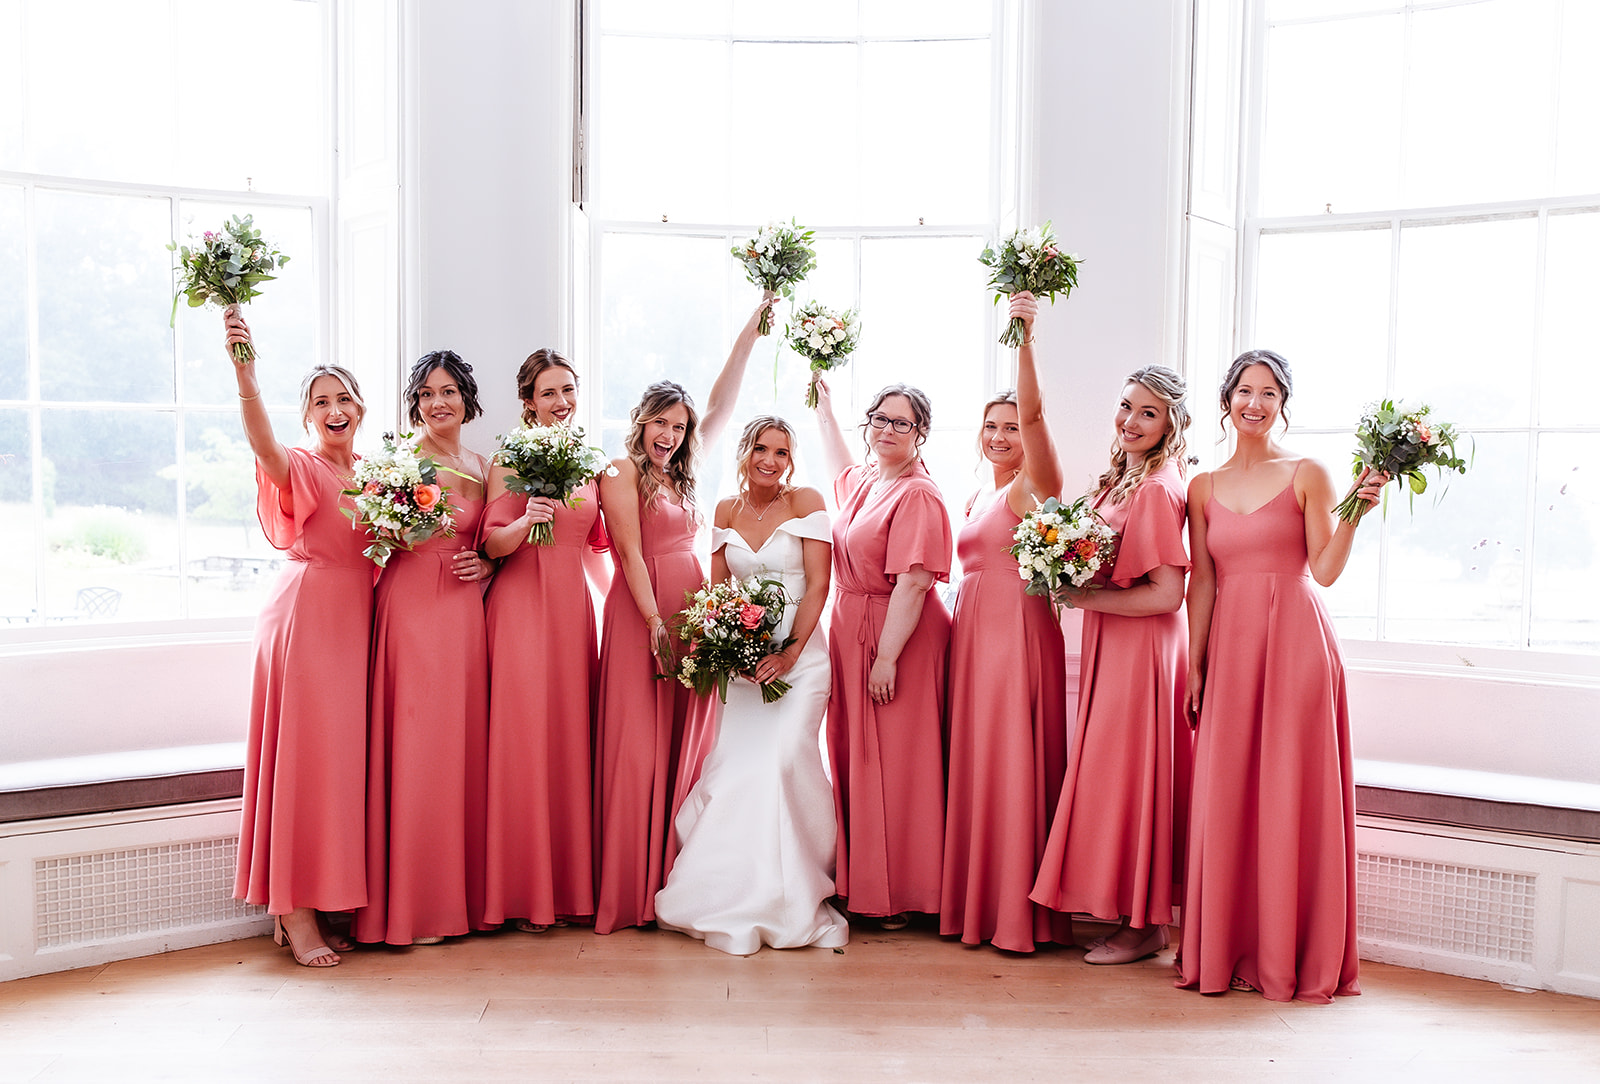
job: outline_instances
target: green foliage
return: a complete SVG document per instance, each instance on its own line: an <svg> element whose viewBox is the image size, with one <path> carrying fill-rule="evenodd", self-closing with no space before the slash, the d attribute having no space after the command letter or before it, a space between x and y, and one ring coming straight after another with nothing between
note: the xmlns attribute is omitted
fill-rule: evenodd
<svg viewBox="0 0 1600 1084"><path fill-rule="evenodd" d="M167 244L167 249L179 253L179 287L174 297L170 324L175 323L178 299L185 297L190 308L211 304L222 306L247 303L261 294L258 285L277 278L272 272L287 264L290 259L264 240L249 214L242 217L235 215L218 231L207 230L190 245ZM249 343L237 343L232 350L237 361L243 362L254 358L254 352Z"/></svg>
<svg viewBox="0 0 1600 1084"><path fill-rule="evenodd" d="M148 551L143 529L134 515L122 509L98 505L79 516L52 539L51 545L54 550L73 550L125 564L143 559Z"/></svg>
<svg viewBox="0 0 1600 1084"><path fill-rule="evenodd" d="M253 521L256 498L254 475L254 457L247 442L234 439L221 429L207 428L201 435L198 447L191 446L187 452L185 464L191 518L235 524ZM169 465L158 472L161 477L175 481L179 473L175 465Z"/></svg>
<svg viewBox="0 0 1600 1084"><path fill-rule="evenodd" d="M1430 405L1409 405L1390 398L1367 408L1356 429L1357 445L1353 455L1352 475L1359 479L1364 471L1381 472L1408 483L1411 499L1427 490L1428 480L1422 472L1425 467L1434 467L1441 477L1447 472L1466 474L1469 462L1457 453L1457 442L1463 437L1452 423L1432 421ZM1342 520L1355 523L1371 506L1351 492L1335 509Z"/></svg>
<svg viewBox="0 0 1600 1084"><path fill-rule="evenodd" d="M813 231L801 228L792 218L790 223L771 223L748 240L734 245L729 251L744 265L748 280L766 290L773 290L785 298L793 298L793 285L803 280L816 265ZM771 308L763 311L758 327L759 334L765 335L771 331Z"/></svg>
<svg viewBox="0 0 1600 1084"><path fill-rule="evenodd" d="M995 291L994 301L1025 291L1053 304L1057 293L1066 298L1076 286L1079 256L1061 251L1049 220L1044 225L1015 231L997 248L987 247L978 260L992 270L988 285ZM999 340L1003 345L1020 346L1024 328L1020 318L1013 318Z"/></svg>

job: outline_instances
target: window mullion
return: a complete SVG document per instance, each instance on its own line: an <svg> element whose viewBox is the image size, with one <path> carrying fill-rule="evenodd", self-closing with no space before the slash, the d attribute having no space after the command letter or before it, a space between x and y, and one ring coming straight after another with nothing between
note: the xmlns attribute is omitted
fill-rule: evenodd
<svg viewBox="0 0 1600 1084"><path fill-rule="evenodd" d="M31 182L23 185L23 222L25 258L25 311L27 366L27 393L31 465L30 496L34 521L33 574L35 585L35 613L42 625L48 613L46 571L47 546L43 486L44 463L42 435L40 341L39 335L36 188Z"/></svg>

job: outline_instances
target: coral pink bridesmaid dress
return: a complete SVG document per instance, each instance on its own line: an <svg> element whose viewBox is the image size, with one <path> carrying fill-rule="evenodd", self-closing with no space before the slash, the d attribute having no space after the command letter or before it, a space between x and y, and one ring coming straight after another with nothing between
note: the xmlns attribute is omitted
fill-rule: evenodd
<svg viewBox="0 0 1600 1084"><path fill-rule="evenodd" d="M1359 994L1355 894L1355 838L1352 757L1344 673L1338 640L1308 569L1304 517L1291 485L1249 516L1233 513L1213 498L1205 507L1207 544L1217 572L1201 717L1196 735L1193 804L1189 838L1179 985L1206 993L1225 991L1236 976L1274 1000L1330 1001L1333 996Z"/></svg>
<svg viewBox="0 0 1600 1084"><path fill-rule="evenodd" d="M367 700L366 672L373 602L373 564L363 554L368 540L340 510L354 506L339 494L349 483L332 464L308 450L290 448L288 489L280 490L257 469L258 516L270 544L287 552L288 561L258 618L235 896L283 915L300 906L342 912L365 905L367 898L363 853Z"/></svg>
<svg viewBox="0 0 1600 1084"><path fill-rule="evenodd" d="M452 568L453 555L476 544L484 500L450 492L456 535L437 535L391 557L378 582L373 639L367 811L368 906L357 912L354 927L357 940L405 945L418 939L457 935L484 928L484 903L488 673L482 584L459 580Z"/></svg>
<svg viewBox="0 0 1600 1084"><path fill-rule="evenodd" d="M1066 776L1031 898L1057 911L1084 914L1113 923L1126 916L1133 928L1171 924L1179 866L1175 857L1184 840L1181 831L1190 765L1190 731L1183 707L1187 666L1187 622L1182 609L1175 612L1138 617L1084 611L1079 705ZM1096 508L1119 538L1110 584L1131 588L1160 566L1190 566L1184 543L1185 491L1176 465L1169 462L1143 480L1121 505L1102 499Z"/></svg>
<svg viewBox="0 0 1600 1084"><path fill-rule="evenodd" d="M654 921L654 898L664 882L673 814L698 772L692 753L685 757L712 730L714 700L699 697L674 679L657 680L649 633L619 566L604 604L596 733L594 796L597 892L594 930L601 934ZM701 587L705 575L694 551L697 522L693 512L660 493L639 514L642 553L660 613L668 622L685 607L685 594ZM676 652L684 646L674 638Z"/></svg>
<svg viewBox="0 0 1600 1084"><path fill-rule="evenodd" d="M488 746L487 884L485 921L492 926L517 917L539 924L593 916L591 752L595 703L598 693L598 639L595 610L585 577L583 547L604 551L609 545L601 524L597 488L592 481L575 491L575 507L556 505L552 545L521 545L502 560L485 599L490 679ZM495 499L484 514L483 536L520 518L526 510L527 496L508 492Z"/></svg>
<svg viewBox="0 0 1600 1084"><path fill-rule="evenodd" d="M948 581L952 551L949 519L940 493L920 460L873 498L871 488L878 475L876 467L851 466L834 483L839 512L833 527L833 607L828 640L834 676L826 727L838 826L836 888L853 913L874 916L937 911L940 899L944 822L944 729L949 616L935 589L927 591L916 626L898 658L895 696L886 704L874 704L868 692L868 680L896 577L919 564L939 581Z"/></svg>
<svg viewBox="0 0 1600 1084"><path fill-rule="evenodd" d="M1062 632L1046 597L1026 595L1016 559L1009 553L1020 518L1009 508L1007 488L979 498L956 544L962 575L952 618L949 677L949 769L940 930L971 945L989 941L997 948L1030 953L1037 942L1071 941L1070 918L1053 914L1029 899L1066 763L1065 656Z"/></svg>

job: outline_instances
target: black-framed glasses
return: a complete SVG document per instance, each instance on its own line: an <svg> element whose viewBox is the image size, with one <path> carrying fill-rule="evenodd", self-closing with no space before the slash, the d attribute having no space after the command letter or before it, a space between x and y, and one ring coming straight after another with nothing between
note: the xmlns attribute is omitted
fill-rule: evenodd
<svg viewBox="0 0 1600 1084"><path fill-rule="evenodd" d="M867 422L872 428L877 429L891 428L897 434L907 434L917 427L915 422L909 420L889 417L881 413L874 412L867 415Z"/></svg>

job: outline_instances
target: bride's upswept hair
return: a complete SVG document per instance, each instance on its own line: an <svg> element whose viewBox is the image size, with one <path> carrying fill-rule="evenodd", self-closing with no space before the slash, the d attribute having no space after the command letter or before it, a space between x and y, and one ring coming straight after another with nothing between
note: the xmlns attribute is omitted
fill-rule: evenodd
<svg viewBox="0 0 1600 1084"><path fill-rule="evenodd" d="M741 498L748 492L750 464L755 448L762 434L770 429L778 429L788 438L790 455L788 467L780 482L780 493L787 490L795 470L794 452L797 441L793 428L785 419L771 415L762 415L751 420L741 433L736 449L738 487Z"/></svg>
<svg viewBox="0 0 1600 1084"><path fill-rule="evenodd" d="M1169 429L1157 446L1136 461L1131 461L1114 436L1111 448L1111 466L1098 480L1095 494L1108 493L1112 504L1123 504L1143 480L1170 460L1177 462L1181 474L1187 471L1185 430L1190 426L1192 419L1186 404L1187 385L1185 379L1170 368L1157 365L1141 368L1128 376L1126 383L1138 383L1166 406Z"/></svg>
<svg viewBox="0 0 1600 1084"><path fill-rule="evenodd" d="M659 381L647 387L639 403L630 413L631 426L625 445L628 457L638 471L638 490L642 509L650 507L661 486L654 473L645 444L644 430L647 423L661 416L673 406L681 404L687 412L687 421L683 440L666 465L664 473L678 494L685 508L692 508L695 497L694 465L699 443L698 434L699 419L691 397L682 386L670 381Z"/></svg>

